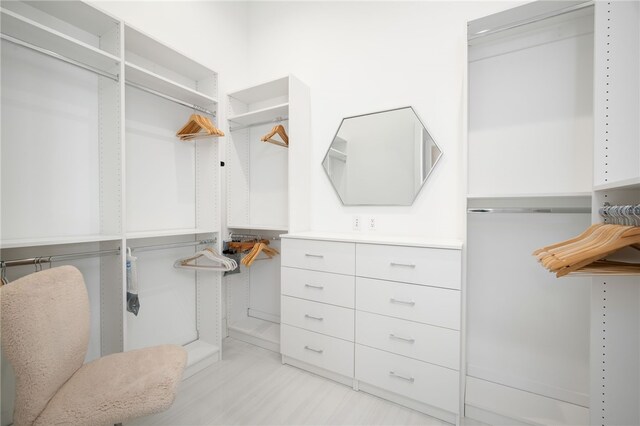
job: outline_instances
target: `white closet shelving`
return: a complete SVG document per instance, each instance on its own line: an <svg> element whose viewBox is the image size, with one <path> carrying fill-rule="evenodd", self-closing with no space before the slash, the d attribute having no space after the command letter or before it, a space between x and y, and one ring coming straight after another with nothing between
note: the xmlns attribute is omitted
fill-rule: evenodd
<svg viewBox="0 0 640 426"><path fill-rule="evenodd" d="M464 365L466 370L465 415L489 423L539 422L546 424L586 424L589 420L589 278L572 278L570 282L561 282L538 265L531 253L540 246L576 236L589 225L592 199L593 129L593 6L587 2L535 2L468 23L468 72L469 92L466 275L466 319Z"/></svg>
<svg viewBox="0 0 640 426"><path fill-rule="evenodd" d="M126 227L125 238L138 260L141 307L138 317L125 313L124 350L166 343L183 344L189 353L188 375L205 367L220 357L220 273L186 271L173 269L173 260L193 254L194 246L180 247L181 243L217 239L219 227L219 167L218 140L209 138L185 142L176 138L175 133L194 112L207 114L214 122L217 109L217 73L156 40L125 24L124 31L124 49L126 153ZM168 245L164 250L136 251L136 247Z"/></svg>
<svg viewBox="0 0 640 426"><path fill-rule="evenodd" d="M227 228L232 232L270 237L292 230L308 230L309 210L310 124L309 89L294 76L288 76L228 93L228 128L226 168L227 188ZM279 352L280 320L280 258L267 261L257 261L249 268L241 267L241 273L225 277L227 334ZM289 148L263 142L259 139L277 124L281 124L286 128L289 138ZM281 242L274 239L271 243L278 250Z"/></svg>
<svg viewBox="0 0 640 426"><path fill-rule="evenodd" d="M209 116L214 122L217 111L217 73L110 15L81 1L24 2L2 1L1 17L2 47L2 213L0 253L1 260L104 251L106 255L65 262L77 266L85 277L91 304L91 335L87 361L114 352L165 343L181 344L189 351L187 377L221 357L221 272L197 272L173 268L173 262L198 250L200 240L219 248L219 140L211 139L183 142L174 135L194 111ZM140 311L137 317L126 311L125 247L131 247L138 259ZM2 425L11 423L13 384L3 365L2 386ZM10 280L34 271L33 265L8 268Z"/></svg>

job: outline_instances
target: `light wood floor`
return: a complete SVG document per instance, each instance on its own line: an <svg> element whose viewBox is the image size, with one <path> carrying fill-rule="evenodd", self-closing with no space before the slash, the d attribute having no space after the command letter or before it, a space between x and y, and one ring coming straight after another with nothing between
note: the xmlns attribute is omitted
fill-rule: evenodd
<svg viewBox="0 0 640 426"><path fill-rule="evenodd" d="M224 345L224 359L205 370L185 380L172 407L166 412L136 420L126 425L170 425L174 426L213 425L449 425L436 419L362 392L355 392L351 388L287 365L282 365L279 354L234 339L226 339Z"/></svg>

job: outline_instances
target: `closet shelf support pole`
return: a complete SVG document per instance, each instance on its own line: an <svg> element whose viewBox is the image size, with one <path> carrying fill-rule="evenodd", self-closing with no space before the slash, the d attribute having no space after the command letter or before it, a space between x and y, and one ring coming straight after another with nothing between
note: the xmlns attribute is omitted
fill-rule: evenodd
<svg viewBox="0 0 640 426"><path fill-rule="evenodd" d="M119 80L119 74L112 74L99 69L64 56L59 54L12 37L5 34L0 34L0 38L6 41L29 49L51 57L89 71L104 77L117 81Z"/></svg>

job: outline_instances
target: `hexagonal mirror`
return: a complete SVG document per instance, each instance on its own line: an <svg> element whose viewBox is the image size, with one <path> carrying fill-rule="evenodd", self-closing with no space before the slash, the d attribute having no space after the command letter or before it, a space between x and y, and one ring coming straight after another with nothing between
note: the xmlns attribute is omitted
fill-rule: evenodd
<svg viewBox="0 0 640 426"><path fill-rule="evenodd" d="M442 151L433 139L411 106L397 109L344 118L323 160L323 167L339 197L344 205L387 205L406 206L411 205L442 155Z"/></svg>

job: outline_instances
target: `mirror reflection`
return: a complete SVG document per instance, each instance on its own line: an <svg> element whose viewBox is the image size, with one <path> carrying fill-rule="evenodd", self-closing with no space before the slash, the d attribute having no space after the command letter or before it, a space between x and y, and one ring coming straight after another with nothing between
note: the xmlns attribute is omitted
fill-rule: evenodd
<svg viewBox="0 0 640 426"><path fill-rule="evenodd" d="M403 206L412 204L429 175L442 155L442 152L420 120L411 106L398 109L345 118L342 122L323 160L323 166L333 186L344 205L394 205Z"/></svg>

